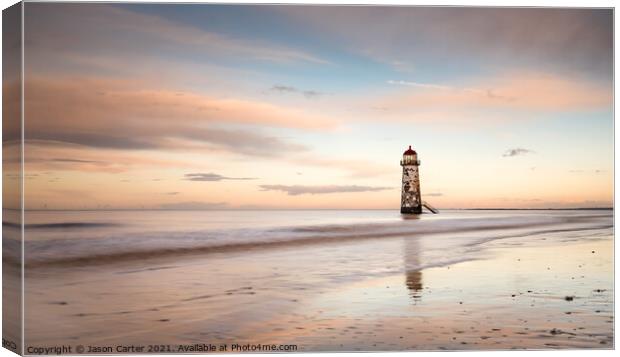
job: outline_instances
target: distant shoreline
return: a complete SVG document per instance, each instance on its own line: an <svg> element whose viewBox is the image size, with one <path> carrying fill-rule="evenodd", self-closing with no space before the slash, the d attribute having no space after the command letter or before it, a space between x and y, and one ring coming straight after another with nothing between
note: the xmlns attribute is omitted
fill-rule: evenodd
<svg viewBox="0 0 620 357"><path fill-rule="evenodd" d="M615 208L611 207L600 207L592 208L585 207L581 208L468 208L464 209L454 208L448 210L564 210L562 211L571 210L612 210Z"/></svg>

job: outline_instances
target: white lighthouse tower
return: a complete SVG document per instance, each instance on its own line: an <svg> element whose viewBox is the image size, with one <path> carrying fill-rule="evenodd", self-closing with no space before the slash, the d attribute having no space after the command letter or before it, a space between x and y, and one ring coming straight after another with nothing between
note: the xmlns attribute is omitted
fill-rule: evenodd
<svg viewBox="0 0 620 357"><path fill-rule="evenodd" d="M401 208L401 213L406 214L421 214L423 204L421 198L419 174L419 168L420 162L417 157L417 153L410 146L404 153L400 164L403 168L402 179Z"/></svg>

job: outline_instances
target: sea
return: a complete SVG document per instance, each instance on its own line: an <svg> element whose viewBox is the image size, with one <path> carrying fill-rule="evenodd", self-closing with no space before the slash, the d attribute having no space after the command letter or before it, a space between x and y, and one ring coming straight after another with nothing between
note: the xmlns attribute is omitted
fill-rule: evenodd
<svg viewBox="0 0 620 357"><path fill-rule="evenodd" d="M128 210L124 211L27 211L25 217L25 242L24 255L26 264L72 263L81 264L112 262L117 259L128 260L146 257L191 254L204 254L221 251L239 252L258 249L274 249L299 245L326 244L386 239L403 239L414 240L424 247L424 255L434 257L417 268L446 264L475 258L484 248L483 243L519 236L524 238L545 233L564 233L557 239L566 240L587 237L595 239L600 232L605 232L613 227L613 210L444 210L439 214L403 215L393 210L239 210L204 211ZM15 224L5 229L18 229Z"/></svg>

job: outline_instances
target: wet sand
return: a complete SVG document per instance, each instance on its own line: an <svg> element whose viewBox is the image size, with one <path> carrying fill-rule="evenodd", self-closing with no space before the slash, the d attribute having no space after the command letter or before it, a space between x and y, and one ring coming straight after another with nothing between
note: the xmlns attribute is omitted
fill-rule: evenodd
<svg viewBox="0 0 620 357"><path fill-rule="evenodd" d="M419 261L430 259L416 240L403 237L253 251L148 259L111 265L29 268L26 278L26 346L70 344L113 346L120 344L187 344L201 343L222 344L297 344L299 351L418 350L613 348L613 240L610 229L597 231L597 239L565 239L549 234L530 237L526 240L519 237L484 243L486 249L474 260L419 270L408 268L419 266Z"/></svg>
<svg viewBox="0 0 620 357"><path fill-rule="evenodd" d="M497 257L493 259L461 263L447 267L408 272L405 277L395 276L350 285L341 291L325 295L315 301L309 311L315 311L312 325L303 325L304 331L268 332L261 338L314 346L319 350L396 350L532 349L587 348L613 348L613 297L610 254L613 245L609 241L560 247L524 248L496 251Z"/></svg>

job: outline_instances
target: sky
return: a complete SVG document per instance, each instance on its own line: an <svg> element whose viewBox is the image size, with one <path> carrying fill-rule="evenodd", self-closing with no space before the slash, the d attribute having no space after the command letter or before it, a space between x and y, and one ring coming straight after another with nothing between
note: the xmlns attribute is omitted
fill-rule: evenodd
<svg viewBox="0 0 620 357"><path fill-rule="evenodd" d="M604 9L492 8L158 4L69 4L25 3L25 179L26 209L398 209L400 204L401 156L410 144L419 154L422 198L439 208L541 208L608 207L613 204L613 110L612 11ZM4 83L7 92L19 86Z"/></svg>

